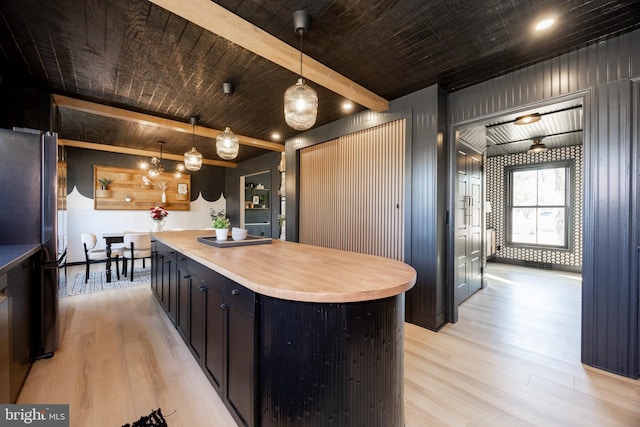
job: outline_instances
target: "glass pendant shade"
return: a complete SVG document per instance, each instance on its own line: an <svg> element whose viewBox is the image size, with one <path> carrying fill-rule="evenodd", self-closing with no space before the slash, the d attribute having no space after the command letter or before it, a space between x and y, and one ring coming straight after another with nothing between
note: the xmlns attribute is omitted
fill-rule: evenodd
<svg viewBox="0 0 640 427"><path fill-rule="evenodd" d="M309 129L315 124L317 116L318 98L316 91L306 84L303 78L299 78L296 84L287 89L284 96L284 110L286 124L297 130L303 131Z"/></svg>
<svg viewBox="0 0 640 427"><path fill-rule="evenodd" d="M202 154L197 151L195 147L191 147L193 148L189 151L184 153L184 164L186 168L191 171L197 171L201 169L202 165Z"/></svg>
<svg viewBox="0 0 640 427"><path fill-rule="evenodd" d="M239 141L237 136L231 131L229 127L226 127L225 131L217 135L216 140L216 149L218 156L225 160L231 160L237 157L239 150Z"/></svg>

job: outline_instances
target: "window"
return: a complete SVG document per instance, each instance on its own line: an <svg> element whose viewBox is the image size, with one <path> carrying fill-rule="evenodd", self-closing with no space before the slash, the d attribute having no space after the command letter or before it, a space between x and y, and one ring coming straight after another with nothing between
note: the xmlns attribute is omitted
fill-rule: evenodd
<svg viewBox="0 0 640 427"><path fill-rule="evenodd" d="M571 166L569 162L543 164L513 167L507 169L508 190L507 205L507 220L509 243L514 246L525 246L559 248L568 249L568 226L570 202L569 184L571 173Z"/></svg>

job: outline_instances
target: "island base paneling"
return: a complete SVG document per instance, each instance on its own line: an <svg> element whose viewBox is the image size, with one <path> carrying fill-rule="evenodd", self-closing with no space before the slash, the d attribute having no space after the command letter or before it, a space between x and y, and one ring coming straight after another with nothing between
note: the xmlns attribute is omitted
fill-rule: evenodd
<svg viewBox="0 0 640 427"><path fill-rule="evenodd" d="M335 304L298 302L260 296L260 357L259 372L261 388L260 399L261 427L305 426L309 427L342 426L374 426L403 427L403 348L404 326L404 294L385 299L355 303L343 303Z"/></svg>

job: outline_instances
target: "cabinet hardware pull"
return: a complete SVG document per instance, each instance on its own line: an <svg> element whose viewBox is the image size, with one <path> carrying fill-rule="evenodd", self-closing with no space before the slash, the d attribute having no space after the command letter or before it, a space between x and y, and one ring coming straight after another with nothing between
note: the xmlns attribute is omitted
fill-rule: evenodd
<svg viewBox="0 0 640 427"><path fill-rule="evenodd" d="M224 303L220 305L220 308L223 309L227 309L228 307L228 305Z"/></svg>
<svg viewBox="0 0 640 427"><path fill-rule="evenodd" d="M208 288L206 287L208 286L202 285L198 287L198 290L201 292L206 292Z"/></svg>
<svg viewBox="0 0 640 427"><path fill-rule="evenodd" d="M186 275L182 277L185 279L187 279L191 277L190 275Z"/></svg>
<svg viewBox="0 0 640 427"><path fill-rule="evenodd" d="M239 290L237 289L233 289L231 292L232 295L237 295L239 294Z"/></svg>

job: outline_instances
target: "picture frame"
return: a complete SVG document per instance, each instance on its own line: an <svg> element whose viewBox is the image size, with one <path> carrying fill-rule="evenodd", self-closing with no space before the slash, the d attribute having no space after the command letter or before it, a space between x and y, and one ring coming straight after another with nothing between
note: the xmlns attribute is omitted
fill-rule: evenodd
<svg viewBox="0 0 640 427"><path fill-rule="evenodd" d="M178 183L177 186L177 193L180 194L184 195L188 194L188 187L186 183Z"/></svg>
<svg viewBox="0 0 640 427"><path fill-rule="evenodd" d="M252 202L254 206L256 206L260 204L259 196L253 196L252 198Z"/></svg>

